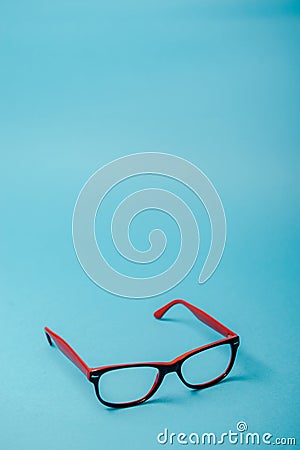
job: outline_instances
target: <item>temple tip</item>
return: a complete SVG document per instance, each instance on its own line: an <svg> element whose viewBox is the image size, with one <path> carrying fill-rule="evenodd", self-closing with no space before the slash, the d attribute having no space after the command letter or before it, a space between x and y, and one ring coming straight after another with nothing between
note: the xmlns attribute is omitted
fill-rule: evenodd
<svg viewBox="0 0 300 450"><path fill-rule="evenodd" d="M44 330L47 340L50 346L53 346L53 343L51 338L47 331L47 327L45 327Z"/></svg>
<svg viewBox="0 0 300 450"><path fill-rule="evenodd" d="M156 319L161 319L162 315L160 311L161 310L158 310L153 313L155 314L153 314Z"/></svg>

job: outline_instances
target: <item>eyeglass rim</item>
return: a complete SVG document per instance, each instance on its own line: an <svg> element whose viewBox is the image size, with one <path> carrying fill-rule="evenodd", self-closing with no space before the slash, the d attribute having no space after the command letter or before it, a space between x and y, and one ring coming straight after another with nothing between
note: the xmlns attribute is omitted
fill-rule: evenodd
<svg viewBox="0 0 300 450"><path fill-rule="evenodd" d="M231 336L193 349L183 354L168 362L142 362L123 364L117 364L99 367L91 370L90 376L90 380L94 385L96 396L101 403L109 407L120 408L139 405L153 396L160 386L165 376L169 373L176 372L180 379L188 388L198 390L205 389L218 383L226 377L230 372L234 364L239 344L239 335ZM127 402L109 402L102 397L99 387L99 381L104 374L110 371L132 368L137 368L140 367L151 367L157 369L158 372L155 380L151 388L147 394L139 399ZM231 354L229 362L225 370L217 377L212 380L199 384L192 384L185 380L181 370L182 365L186 360L195 355L215 347L221 346L224 345L230 345L231 349Z"/></svg>
<svg viewBox="0 0 300 450"><path fill-rule="evenodd" d="M196 318L225 337L221 340L199 347L179 356L174 360L168 362L152 363L119 364L112 366L104 366L96 368L90 367L68 343L59 335L47 327L44 327L45 335L50 346L56 345L59 349L85 376L90 382L94 383L97 397L102 403L115 408L120 407L133 406L143 402L152 396L158 388L166 373L173 371L177 371L179 376L185 385L193 389L202 389L218 383L222 379L230 372L234 363L237 349L239 345L239 336L213 317L197 307L181 299L175 299L165 305L154 312L155 319L162 319L168 310L174 306L179 304L191 311ZM107 370L112 367L135 367L152 364L160 367L159 373L164 375L159 376L157 382L146 396L137 401L117 404L104 402L97 393L96 385L96 381L99 377L99 371ZM227 342L232 346L232 355L231 362L225 372L216 379L201 385L191 385L185 381L178 367L183 364L184 360L196 353ZM175 366L177 370L173 370Z"/></svg>

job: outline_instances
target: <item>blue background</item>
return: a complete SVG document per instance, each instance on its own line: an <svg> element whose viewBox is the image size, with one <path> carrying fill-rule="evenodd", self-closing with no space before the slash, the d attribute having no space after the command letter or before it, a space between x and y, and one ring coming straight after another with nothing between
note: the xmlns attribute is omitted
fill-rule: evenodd
<svg viewBox="0 0 300 450"><path fill-rule="evenodd" d="M4 1L0 5L0 56L1 248L1 308L0 345L1 349L0 448L4 450L150 449L159 448L155 438L165 427L174 432L225 432L236 427L238 420L246 420L250 431L269 432L279 437L299 436L299 219L300 3L291 1L126 1ZM71 236L72 213L78 193L89 176L104 164L128 153L158 151L176 154L193 162L212 180L223 201L228 225L227 246L219 268L204 286L196 283L209 245L209 224L200 204L180 187L174 187L198 216L202 241L198 260L187 278L171 291L152 299L130 300L116 297L102 290L90 281L76 259ZM229 380L211 389L196 393L185 388L174 375L168 376L153 400L140 407L117 411L104 408L96 400L92 387L66 359L47 345L42 328L47 324L67 339L91 366L140 360L168 360L216 336L180 307L168 314L174 321L158 322L151 316L155 309L175 297L182 297L209 312L241 335L242 343L236 364ZM147 243L148 223L168 225L166 216L138 218L132 233L134 243L142 248ZM152 180L140 182L138 177L123 188L129 193ZM105 207L112 212L120 190ZM171 261L177 244L173 241L169 257ZM113 250L103 250L113 258Z"/></svg>

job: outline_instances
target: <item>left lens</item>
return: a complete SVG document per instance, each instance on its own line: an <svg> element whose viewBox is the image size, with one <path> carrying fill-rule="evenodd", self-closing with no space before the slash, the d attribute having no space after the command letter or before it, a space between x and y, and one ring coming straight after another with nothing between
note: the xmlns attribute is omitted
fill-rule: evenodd
<svg viewBox="0 0 300 450"><path fill-rule="evenodd" d="M222 344L199 352L186 359L182 365L181 372L184 379L188 384L196 386L210 382L221 376L227 369L230 364L232 352L230 344Z"/></svg>
<svg viewBox="0 0 300 450"><path fill-rule="evenodd" d="M149 366L140 366L138 367L129 367L117 369L112 369L100 376L98 387L99 387L99 393L102 399L107 402L117 404L132 402L139 400L146 396L151 390L154 385L159 372L156 368Z"/></svg>

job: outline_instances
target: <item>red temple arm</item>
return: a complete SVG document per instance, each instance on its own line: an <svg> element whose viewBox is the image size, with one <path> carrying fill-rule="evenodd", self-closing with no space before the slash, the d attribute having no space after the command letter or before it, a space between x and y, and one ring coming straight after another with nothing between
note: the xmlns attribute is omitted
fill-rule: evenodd
<svg viewBox="0 0 300 450"><path fill-rule="evenodd" d="M56 345L66 357L72 361L84 374L89 380L90 373L90 369L87 365L80 357L71 347L67 342L58 335L52 331L47 327L44 328L46 335L47 339L50 345L52 346L53 344L53 340Z"/></svg>
<svg viewBox="0 0 300 450"><path fill-rule="evenodd" d="M161 319L168 310L173 306L177 304L181 304L190 310L198 319L224 336L236 336L236 333L235 333L219 322L211 316L206 313L200 309L193 305L192 305L185 301L180 299L176 299L159 309L154 313L154 318Z"/></svg>

